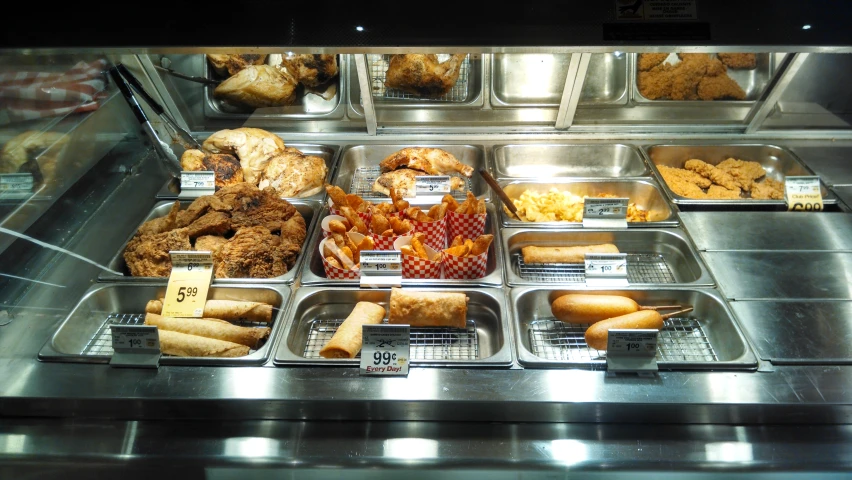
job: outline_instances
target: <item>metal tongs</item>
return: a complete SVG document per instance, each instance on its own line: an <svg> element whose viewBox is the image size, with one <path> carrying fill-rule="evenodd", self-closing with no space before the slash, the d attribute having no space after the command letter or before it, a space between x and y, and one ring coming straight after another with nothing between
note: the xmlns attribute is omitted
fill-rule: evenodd
<svg viewBox="0 0 852 480"><path fill-rule="evenodd" d="M161 65L154 65L154 68L180 79L203 84L215 86L219 85L221 81L209 79L204 77L193 76L184 74L176 71L171 68L171 61L166 57L161 58Z"/></svg>
<svg viewBox="0 0 852 480"><path fill-rule="evenodd" d="M186 130L179 125L165 110L160 104L149 95L135 76L121 63L111 68L109 72L146 134L150 139L161 159L172 174L176 177L182 169L180 162L169 144L160 139L138 102L130 87L143 97L151 109L164 120L165 124L181 139L188 143L191 148L201 149L201 144Z"/></svg>

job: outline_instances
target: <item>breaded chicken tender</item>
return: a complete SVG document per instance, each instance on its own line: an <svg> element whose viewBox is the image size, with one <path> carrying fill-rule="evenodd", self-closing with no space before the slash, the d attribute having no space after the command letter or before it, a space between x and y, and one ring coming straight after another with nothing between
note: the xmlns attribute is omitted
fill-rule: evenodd
<svg viewBox="0 0 852 480"><path fill-rule="evenodd" d="M744 90L732 79L726 75L712 77L703 77L699 82L697 91L698 97L702 100L732 99L737 100L744 100L746 97Z"/></svg>
<svg viewBox="0 0 852 480"><path fill-rule="evenodd" d="M706 194L708 198L713 199L741 199L741 188L729 189L719 185L711 185L708 190Z"/></svg>
<svg viewBox="0 0 852 480"><path fill-rule="evenodd" d="M668 53L644 53L638 55L638 62L637 67L639 71L648 71L657 66L661 64L669 55Z"/></svg>
<svg viewBox="0 0 852 480"><path fill-rule="evenodd" d="M756 55L753 53L719 53L717 55L720 61L729 67L736 69L752 69L756 67Z"/></svg>
<svg viewBox="0 0 852 480"><path fill-rule="evenodd" d="M669 64L661 64L649 71L645 72L642 71L638 72L637 85L641 94L645 97L652 100L669 97L671 93L673 76L672 77L673 66Z"/></svg>
<svg viewBox="0 0 852 480"><path fill-rule="evenodd" d="M694 184L701 188L708 188L712 183L710 180L694 172L685 169L669 167L664 165L657 165L658 169L664 177L677 178Z"/></svg>
<svg viewBox="0 0 852 480"><path fill-rule="evenodd" d="M662 177L674 194L693 199L703 199L707 197L701 187L708 187L713 184L707 179L687 170L658 165L657 167Z"/></svg>
<svg viewBox="0 0 852 480"><path fill-rule="evenodd" d="M758 179L765 175L765 170L758 162L738 160L733 158L729 158L719 163L716 167L732 176L742 189L749 192L753 183Z"/></svg>
<svg viewBox="0 0 852 480"><path fill-rule="evenodd" d="M784 182L780 182L767 177L763 181L754 183L751 192L751 197L754 199L769 200L784 200Z"/></svg>
<svg viewBox="0 0 852 480"><path fill-rule="evenodd" d="M710 180L715 184L722 186L730 190L734 190L739 188L738 184L731 175L701 160L695 159L685 161L684 168L694 172Z"/></svg>

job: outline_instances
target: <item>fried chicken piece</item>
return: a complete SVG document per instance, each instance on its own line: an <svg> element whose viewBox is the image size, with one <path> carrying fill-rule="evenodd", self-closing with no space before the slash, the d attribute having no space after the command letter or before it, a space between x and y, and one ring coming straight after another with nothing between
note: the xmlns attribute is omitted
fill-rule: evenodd
<svg viewBox="0 0 852 480"><path fill-rule="evenodd" d="M186 227L196 220L210 211L227 212L231 210L231 206L221 200L217 197L210 195L205 195L195 199L186 210L181 211L177 214L176 227L181 228Z"/></svg>
<svg viewBox="0 0 852 480"><path fill-rule="evenodd" d="M765 200L782 200L785 198L784 191L784 182L780 182L767 177L763 181L754 183L751 190L751 198Z"/></svg>
<svg viewBox="0 0 852 480"><path fill-rule="evenodd" d="M703 72L702 75L709 76L716 76L724 74L727 72L727 67L718 59L713 57L708 54L701 53L695 54L679 53L677 54L681 61L681 62L690 66Z"/></svg>
<svg viewBox="0 0 852 480"><path fill-rule="evenodd" d="M123 256L127 266L132 276L147 277L168 277L172 266L169 251L176 250L191 250L192 248L186 227L165 232L152 235L137 235L133 237L126 247Z"/></svg>
<svg viewBox="0 0 852 480"><path fill-rule="evenodd" d="M192 239L204 235L223 235L229 231L231 224L230 217L227 213L212 211L202 216L196 220L187 227L188 236Z"/></svg>
<svg viewBox="0 0 852 480"><path fill-rule="evenodd" d="M214 256L214 274L216 278L270 278L284 275L292 265L285 262L285 258L289 258L290 250L281 249L281 239L262 226L254 226L240 229L229 241L218 249Z"/></svg>
<svg viewBox="0 0 852 480"><path fill-rule="evenodd" d="M672 65L663 63L646 72L642 71L638 72L637 83L640 93L645 97L652 100L669 97L671 93L673 77L672 73L674 69Z"/></svg>
<svg viewBox="0 0 852 480"><path fill-rule="evenodd" d="M719 163L716 167L732 176L742 189L746 191L750 191L753 183L758 179L766 174L765 170L758 162L738 160L733 158L729 158Z"/></svg>
<svg viewBox="0 0 852 480"><path fill-rule="evenodd" d="M756 66L756 55L753 53L720 53L716 55L722 63L731 68L738 69L754 69Z"/></svg>
<svg viewBox="0 0 852 480"><path fill-rule="evenodd" d="M657 165L657 168L664 177L675 177L694 184L700 188L708 188L712 183L710 180L694 172L680 168L669 167L664 165Z"/></svg>
<svg viewBox="0 0 852 480"><path fill-rule="evenodd" d="M297 213L281 224L280 231L280 235L282 243L287 243L294 244L300 247L304 243L306 236L306 224L302 215L297 212Z"/></svg>
<svg viewBox="0 0 852 480"><path fill-rule="evenodd" d="M150 220L146 222L137 230L136 235L153 235L169 231L177 227L176 222L180 207L180 201L175 201L170 210L166 216Z"/></svg>
<svg viewBox="0 0 852 480"><path fill-rule="evenodd" d="M638 55L638 65L637 67L639 71L648 71L657 66L661 64L670 55L667 53L644 53Z"/></svg>
<svg viewBox="0 0 852 480"><path fill-rule="evenodd" d="M246 227L262 226L271 231L278 231L282 223L298 213L294 206L285 200L278 197L275 189L271 187L262 190L248 183L242 183L220 189L214 195L232 207L231 214L231 227L236 230Z"/></svg>
<svg viewBox="0 0 852 480"><path fill-rule="evenodd" d="M730 190L734 190L740 187L733 177L727 173L701 160L695 159L685 161L684 168L694 172L710 180L714 183Z"/></svg>
<svg viewBox="0 0 852 480"><path fill-rule="evenodd" d="M696 100L699 98L698 89L699 84L704 77L711 76L724 75L726 71L726 67L718 60L706 54L678 54L681 61L673 71L672 91L670 97L673 100Z"/></svg>
<svg viewBox="0 0 852 480"><path fill-rule="evenodd" d="M714 77L703 77L698 84L698 98L705 101L710 100L725 99L744 100L746 97L744 90L732 79L726 75L722 75Z"/></svg>
<svg viewBox="0 0 852 480"><path fill-rule="evenodd" d="M687 198L700 199L706 198L706 193L701 189L708 187L713 184L709 180L693 172L687 170L658 165L657 167L661 175L673 193Z"/></svg>
<svg viewBox="0 0 852 480"><path fill-rule="evenodd" d="M722 186L713 184L709 187L706 196L712 199L738 199L742 198L741 193L741 189L738 187L734 189L728 189Z"/></svg>
<svg viewBox="0 0 852 480"><path fill-rule="evenodd" d="M228 240L222 236L208 235L200 236L195 240L194 251L210 251L214 255L219 248L228 242Z"/></svg>

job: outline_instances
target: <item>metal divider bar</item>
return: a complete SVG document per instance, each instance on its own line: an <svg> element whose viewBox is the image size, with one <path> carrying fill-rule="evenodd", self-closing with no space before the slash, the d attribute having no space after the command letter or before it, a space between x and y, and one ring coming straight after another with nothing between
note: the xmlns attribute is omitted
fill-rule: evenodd
<svg viewBox="0 0 852 480"><path fill-rule="evenodd" d="M572 54L571 62L569 65L569 71L566 77L566 87L563 93L555 126L556 129L567 129L573 124L573 120L579 103L586 77L591 56L591 53L581 53L579 54ZM571 68L575 60L575 57L579 57L577 68L572 78L571 76ZM569 93L567 89L569 81L573 83Z"/></svg>
<svg viewBox="0 0 852 480"><path fill-rule="evenodd" d="M745 133L750 134L757 132L774 108L786 89L795 77L797 73L809 56L809 53L792 53L785 56L776 70L775 74L766 87L759 98L746 117L745 124L746 124Z"/></svg>
<svg viewBox="0 0 852 480"><path fill-rule="evenodd" d="M367 69L366 54L354 54L354 56L360 89L362 93L362 101L367 130L368 135L377 135L377 121L375 109L371 92L371 87L369 73Z"/></svg>

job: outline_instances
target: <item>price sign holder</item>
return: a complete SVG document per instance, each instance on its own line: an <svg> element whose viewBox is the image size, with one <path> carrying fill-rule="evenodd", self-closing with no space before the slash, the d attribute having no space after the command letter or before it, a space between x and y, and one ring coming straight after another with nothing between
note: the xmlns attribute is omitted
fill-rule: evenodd
<svg viewBox="0 0 852 480"><path fill-rule="evenodd" d="M204 195L212 195L215 191L215 173L212 171L180 171L180 192L178 196L179 199L194 199Z"/></svg>
<svg viewBox="0 0 852 480"><path fill-rule="evenodd" d="M785 198L788 207L788 211L822 211L824 208L819 178L818 176L787 176L785 179Z"/></svg>
<svg viewBox="0 0 852 480"><path fill-rule="evenodd" d="M402 274L402 263L401 252L397 250L365 250L360 252L360 286L374 288L382 287L401 286Z"/></svg>
<svg viewBox="0 0 852 480"><path fill-rule="evenodd" d="M587 253L584 260L585 264L585 282L587 286L624 287L629 286L627 274L627 253L609 254L603 254Z"/></svg>
<svg viewBox="0 0 852 480"><path fill-rule="evenodd" d="M594 198L590 197L584 199L583 228L627 228L627 222L628 198Z"/></svg>
<svg viewBox="0 0 852 480"><path fill-rule="evenodd" d="M371 324L362 326L362 336L363 340L361 353L360 374L368 376L407 376L409 372L410 354L410 325L395 325Z"/></svg>
<svg viewBox="0 0 852 480"><path fill-rule="evenodd" d="M110 327L114 353L110 362L110 367L123 368L158 368L161 353L157 327L146 325L114 325Z"/></svg>
<svg viewBox="0 0 852 480"><path fill-rule="evenodd" d="M440 203L443 195L451 192L451 177L447 175L424 175L415 177L415 187L414 196L406 198L409 202L420 205L434 203Z"/></svg>
<svg viewBox="0 0 852 480"><path fill-rule="evenodd" d="M25 199L32 195L34 186L34 181L32 173L14 173L12 174L4 174L0 175L0 199L7 200L20 200Z"/></svg>
<svg viewBox="0 0 852 480"><path fill-rule="evenodd" d="M607 352L607 371L615 373L629 372L643 374L647 374L659 371L656 359L658 329L610 329L608 333Z"/></svg>
<svg viewBox="0 0 852 480"><path fill-rule="evenodd" d="M189 317L198 318L202 316L213 274L213 261L211 251L170 251L172 268L167 287L162 312L162 316L177 317Z"/></svg>

